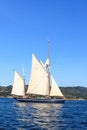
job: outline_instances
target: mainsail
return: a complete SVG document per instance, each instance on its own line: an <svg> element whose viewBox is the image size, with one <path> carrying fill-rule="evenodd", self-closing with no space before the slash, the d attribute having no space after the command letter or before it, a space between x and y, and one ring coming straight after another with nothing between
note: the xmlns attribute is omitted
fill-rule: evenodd
<svg viewBox="0 0 87 130"><path fill-rule="evenodd" d="M32 68L31 73L30 80L28 88L27 93L32 94L45 95L43 96L48 95L49 95L50 90L48 89L50 89L49 86L50 86L49 81L49 75L45 68L43 66L40 62L35 56L33 53L32 58Z"/></svg>
<svg viewBox="0 0 87 130"><path fill-rule="evenodd" d="M13 86L11 94L14 95L21 96L25 96L25 89L24 84L24 80L19 74L17 71L15 71L14 80Z"/></svg>

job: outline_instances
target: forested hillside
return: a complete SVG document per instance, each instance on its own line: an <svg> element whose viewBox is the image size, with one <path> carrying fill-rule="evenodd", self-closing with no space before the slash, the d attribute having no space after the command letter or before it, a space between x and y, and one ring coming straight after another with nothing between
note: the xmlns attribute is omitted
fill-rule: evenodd
<svg viewBox="0 0 87 130"><path fill-rule="evenodd" d="M85 87L78 86L74 87L61 87L60 86L61 90L66 98L70 98L73 99L71 98L76 99L87 99L87 88Z"/></svg>
<svg viewBox="0 0 87 130"><path fill-rule="evenodd" d="M64 95L66 99L87 99L87 88L85 87L78 86L74 87L60 87L60 88ZM8 85L10 86L0 86L0 96L2 97L6 97L11 96L11 93L12 85ZM27 88L28 84L27 86L26 84L26 90Z"/></svg>

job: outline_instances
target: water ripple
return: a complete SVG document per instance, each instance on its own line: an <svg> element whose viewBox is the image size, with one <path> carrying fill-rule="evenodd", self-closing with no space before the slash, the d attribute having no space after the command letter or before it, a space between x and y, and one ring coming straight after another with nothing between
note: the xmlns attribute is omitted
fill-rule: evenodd
<svg viewBox="0 0 87 130"><path fill-rule="evenodd" d="M65 104L44 104L38 103L40 104L30 103L22 103L18 102L13 99L0 98L0 129L5 130L29 130L33 129L44 130L87 130L87 101L66 101Z"/></svg>

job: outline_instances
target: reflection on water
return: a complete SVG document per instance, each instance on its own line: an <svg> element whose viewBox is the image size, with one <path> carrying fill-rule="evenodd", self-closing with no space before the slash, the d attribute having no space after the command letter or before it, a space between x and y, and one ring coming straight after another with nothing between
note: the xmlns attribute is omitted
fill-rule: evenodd
<svg viewBox="0 0 87 130"><path fill-rule="evenodd" d="M57 129L58 123L58 119L59 117L62 113L61 109L63 105L61 104L32 104L32 106L35 110L35 112L33 114L34 120L34 124L38 124L41 128L45 128L49 129L47 128L51 129L53 126L55 129L55 125Z"/></svg>
<svg viewBox="0 0 87 130"><path fill-rule="evenodd" d="M47 129L58 128L58 121L61 115L62 115L62 111L61 110L63 106L63 104L48 104L38 103L40 104L34 103L24 103L16 102L15 104L16 108L15 106L15 112L17 116L17 120L23 122L24 125L24 121L28 127L28 124L30 128L30 126L32 127L33 125L35 129L36 128L41 129L39 128Z"/></svg>
<svg viewBox="0 0 87 130"><path fill-rule="evenodd" d="M43 130L87 130L87 101L66 101L65 104L52 104L30 103L21 103L16 101L12 99L2 98L0 98L0 130L36 130L34 129Z"/></svg>

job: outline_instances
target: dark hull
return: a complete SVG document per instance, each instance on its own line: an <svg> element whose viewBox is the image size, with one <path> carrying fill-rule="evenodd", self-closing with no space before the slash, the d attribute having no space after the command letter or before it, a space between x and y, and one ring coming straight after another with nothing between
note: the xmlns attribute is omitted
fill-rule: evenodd
<svg viewBox="0 0 87 130"><path fill-rule="evenodd" d="M15 98L16 100L21 102L25 102L38 103L64 103L66 101L63 99L37 99L25 98Z"/></svg>

